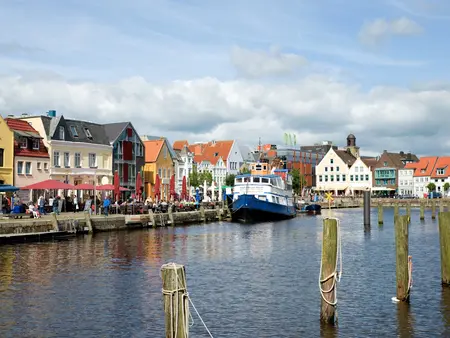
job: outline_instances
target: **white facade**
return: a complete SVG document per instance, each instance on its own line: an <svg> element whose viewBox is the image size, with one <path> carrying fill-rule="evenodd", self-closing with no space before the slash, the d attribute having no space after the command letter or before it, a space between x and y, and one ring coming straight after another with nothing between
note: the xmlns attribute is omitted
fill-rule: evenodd
<svg viewBox="0 0 450 338"><path fill-rule="evenodd" d="M398 191L400 195L409 195L416 194L414 187L414 173L415 169L408 169L404 168L406 169L399 169L398 172Z"/></svg>
<svg viewBox="0 0 450 338"><path fill-rule="evenodd" d="M240 167L244 164L244 160L238 145L236 141L233 141L233 144L231 148L227 158L226 159L226 170L225 175L227 174L226 173L235 175L239 173Z"/></svg>
<svg viewBox="0 0 450 338"><path fill-rule="evenodd" d="M335 194L338 194L338 191L345 191L349 186L349 173L350 171L348 166L339 156L332 147L316 167L316 182L317 190L328 191L334 191Z"/></svg>
<svg viewBox="0 0 450 338"><path fill-rule="evenodd" d="M182 150L176 151L177 153L178 159L175 163L176 183L176 191L180 194L182 189L182 185L183 177L186 177L187 182L189 181L188 179L193 170L193 153L189 152L188 148L185 145Z"/></svg>
<svg viewBox="0 0 450 338"><path fill-rule="evenodd" d="M349 192L353 195L355 191L367 190L372 188L372 172L368 166L360 159L362 158L357 158L353 165L349 168L349 188L348 186Z"/></svg>
<svg viewBox="0 0 450 338"><path fill-rule="evenodd" d="M428 194L428 191L427 186L430 182L431 180L430 176L423 176L417 177L418 176L414 177L414 181L413 188L414 186L415 195L417 195L421 198L425 197L424 196L424 194Z"/></svg>
<svg viewBox="0 0 450 338"><path fill-rule="evenodd" d="M208 171L212 173L212 178L215 183L216 186L221 186L225 184L225 181L227 173L227 167L225 163L221 157L220 157L214 165L209 161L205 160L198 164L197 167L198 172L203 172Z"/></svg>

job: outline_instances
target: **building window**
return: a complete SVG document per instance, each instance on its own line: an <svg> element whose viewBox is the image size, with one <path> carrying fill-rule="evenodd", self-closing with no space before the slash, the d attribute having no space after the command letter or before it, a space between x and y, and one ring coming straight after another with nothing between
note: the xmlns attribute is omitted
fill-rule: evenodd
<svg viewBox="0 0 450 338"><path fill-rule="evenodd" d="M340 175L336 175L336 181L339 182L340 180Z"/></svg>
<svg viewBox="0 0 450 338"><path fill-rule="evenodd" d="M350 176L350 181L351 181L355 180L352 178L355 176L351 175Z"/></svg>
<svg viewBox="0 0 450 338"><path fill-rule="evenodd" d="M328 167L325 167L325 172L329 171L328 170Z"/></svg>
<svg viewBox="0 0 450 338"><path fill-rule="evenodd" d="M329 181L328 180L328 175L325 175L325 182Z"/></svg>
<svg viewBox="0 0 450 338"><path fill-rule="evenodd" d="M64 167L68 168L69 166L70 168L70 153L68 152L64 152Z"/></svg>
<svg viewBox="0 0 450 338"><path fill-rule="evenodd" d="M334 168L332 167L330 167L330 171L333 171Z"/></svg>
<svg viewBox="0 0 450 338"><path fill-rule="evenodd" d="M364 179L364 175L360 175L360 180L363 181Z"/></svg>
<svg viewBox="0 0 450 338"><path fill-rule="evenodd" d="M342 181L346 181L346 176L344 173L342 176Z"/></svg>
<svg viewBox="0 0 450 338"><path fill-rule="evenodd" d="M31 162L26 162L25 165L25 174L27 175L31 175Z"/></svg>
<svg viewBox="0 0 450 338"><path fill-rule="evenodd" d="M78 133L76 126L70 126L71 134L72 132L73 137L77 138L79 136Z"/></svg>
<svg viewBox="0 0 450 338"><path fill-rule="evenodd" d="M322 182L322 175L319 175L319 182Z"/></svg>
<svg viewBox="0 0 450 338"><path fill-rule="evenodd" d="M332 159L330 159L330 163L333 164L334 162L334 160Z"/></svg>
<svg viewBox="0 0 450 338"><path fill-rule="evenodd" d="M384 161L383 165L385 166L383 167L387 167L388 165L387 161Z"/></svg>
<svg viewBox="0 0 450 338"><path fill-rule="evenodd" d="M160 167L158 170L158 175L161 179L162 177L162 170Z"/></svg>
<svg viewBox="0 0 450 338"><path fill-rule="evenodd" d="M56 167L60 167L60 158L59 154L60 155L58 151L55 151L53 155L53 166Z"/></svg>
<svg viewBox="0 0 450 338"><path fill-rule="evenodd" d="M38 139L33 139L33 141L32 146L34 150L39 150L40 146L40 140Z"/></svg>
<svg viewBox="0 0 450 338"><path fill-rule="evenodd" d="M3 167L4 165L4 149L2 148L0 148L0 167Z"/></svg>
<svg viewBox="0 0 450 338"><path fill-rule="evenodd" d="M334 175L330 175L330 181L333 182L334 180Z"/></svg>
<svg viewBox="0 0 450 338"><path fill-rule="evenodd" d="M437 169L437 175L444 175L445 174L445 170L443 169Z"/></svg>
<svg viewBox="0 0 450 338"><path fill-rule="evenodd" d="M17 172L20 176L23 172L23 161L18 161L17 164Z"/></svg>
<svg viewBox="0 0 450 338"><path fill-rule="evenodd" d="M75 166L76 168L80 168L81 166L81 154L79 153L75 153L74 158L75 162Z"/></svg>
<svg viewBox="0 0 450 338"><path fill-rule="evenodd" d="M365 175L366 182L367 181L369 181L369 175Z"/></svg>
<svg viewBox="0 0 450 338"><path fill-rule="evenodd" d="M48 163L44 163L44 170L47 171L48 171Z"/></svg>
<svg viewBox="0 0 450 338"><path fill-rule="evenodd" d="M164 167L163 172L163 178L166 178L166 170Z"/></svg>
<svg viewBox="0 0 450 338"><path fill-rule="evenodd" d="M92 139L92 136L89 129L88 128L84 128L85 133L88 138L91 139Z"/></svg>
<svg viewBox="0 0 450 338"><path fill-rule="evenodd" d="M41 162L37 162L37 170L41 171L42 169Z"/></svg>
<svg viewBox="0 0 450 338"><path fill-rule="evenodd" d="M337 166L336 169L337 172L339 172L339 166Z"/></svg>
<svg viewBox="0 0 450 338"><path fill-rule="evenodd" d="M28 142L27 138L24 137L20 139L20 148L25 149L28 147L28 144L27 140Z"/></svg>
<svg viewBox="0 0 450 338"><path fill-rule="evenodd" d="M65 130L63 126L60 126L59 129L59 136L60 140L65 140Z"/></svg>
<svg viewBox="0 0 450 338"><path fill-rule="evenodd" d="M97 161L96 154L94 153L90 153L89 156L89 167L91 168L95 168L97 165Z"/></svg>
<svg viewBox="0 0 450 338"><path fill-rule="evenodd" d="M355 177L355 181L358 181L358 175L354 175Z"/></svg>

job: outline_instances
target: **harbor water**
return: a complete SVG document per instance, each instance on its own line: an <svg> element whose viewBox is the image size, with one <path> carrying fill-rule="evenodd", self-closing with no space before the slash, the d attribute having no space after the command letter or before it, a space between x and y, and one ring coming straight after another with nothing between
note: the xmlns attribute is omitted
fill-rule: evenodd
<svg viewBox="0 0 450 338"><path fill-rule="evenodd" d="M104 233L61 241L0 246L0 337L164 337L164 324L160 272L161 265L172 261L186 265L188 287L191 299L214 337L395 337L433 337L450 335L450 290L441 288L438 225L427 212L425 222L419 221L419 211L413 208L409 241L413 264L413 286L410 305L394 303L390 299L395 296L395 244L392 209L385 209L383 227L376 224L376 209L372 210L372 227L363 229L363 209L332 210L332 215L341 219L343 263L343 276L338 288L338 324L337 328L321 327L319 319L320 303L318 280L321 250L322 217L329 215L326 209L323 216L303 216L287 221L249 225L222 222L187 226ZM198 317L193 313L194 322L190 330L192 337L209 337Z"/></svg>

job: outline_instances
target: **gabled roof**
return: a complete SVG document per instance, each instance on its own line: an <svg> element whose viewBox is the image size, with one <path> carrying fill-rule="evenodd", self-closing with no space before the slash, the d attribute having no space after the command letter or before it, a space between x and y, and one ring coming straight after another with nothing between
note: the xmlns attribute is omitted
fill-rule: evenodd
<svg viewBox="0 0 450 338"><path fill-rule="evenodd" d="M112 123L104 124L105 132L111 144L113 144L122 133L128 125L132 124L129 122L119 122L117 123Z"/></svg>
<svg viewBox="0 0 450 338"><path fill-rule="evenodd" d="M356 158L351 154L344 150L334 150L334 151L342 160L345 163L350 167L353 165L356 160Z"/></svg>
<svg viewBox="0 0 450 338"><path fill-rule="evenodd" d="M176 150L180 150L185 146L189 146L189 144L187 140L178 140L173 143L173 149Z"/></svg>
<svg viewBox="0 0 450 338"><path fill-rule="evenodd" d="M427 176L427 177L431 176L434 168L438 159L437 155L432 157L421 157L417 163L413 163L416 165L415 168L414 177L423 177Z"/></svg>
<svg viewBox="0 0 450 338"><path fill-rule="evenodd" d="M434 167L431 174L431 178L446 178L450 176L450 157L448 156L444 156L438 158ZM439 174L437 173L438 169L444 169L444 174Z"/></svg>
<svg viewBox="0 0 450 338"><path fill-rule="evenodd" d="M373 168L376 164L379 161L374 157L360 157L361 161L365 164L370 168Z"/></svg>
<svg viewBox="0 0 450 338"><path fill-rule="evenodd" d="M409 153L405 153L401 152L399 153L389 152L385 151L384 154L386 154L397 168L402 168L405 166L404 165L403 161L411 161L415 162L419 161L418 157L416 155Z"/></svg>
<svg viewBox="0 0 450 338"><path fill-rule="evenodd" d="M36 137L40 137L39 133L26 121L14 118L6 118L5 121L10 129L10 130L15 131L23 131L31 134L30 136L31 138L33 134L36 134Z"/></svg>
<svg viewBox="0 0 450 338"><path fill-rule="evenodd" d="M209 142L203 146L203 153L194 156L194 162L199 163L206 161L210 162L212 165L216 165L217 162L221 157L225 164L226 163L233 145L235 141L231 140L225 141L217 141Z"/></svg>
<svg viewBox="0 0 450 338"><path fill-rule="evenodd" d="M14 131L14 156L28 157L49 158L48 151L43 142L42 138L39 134L27 121L14 118L6 118L5 121L10 129L10 130ZM38 140L39 144L39 149L32 149L32 143L28 143L28 148L20 148L20 138L25 137L28 139L33 139Z"/></svg>
<svg viewBox="0 0 450 338"><path fill-rule="evenodd" d="M162 139L154 140L150 140L144 141L145 155L145 162L149 163L153 162L157 162L156 161L165 143L165 138L160 138Z"/></svg>

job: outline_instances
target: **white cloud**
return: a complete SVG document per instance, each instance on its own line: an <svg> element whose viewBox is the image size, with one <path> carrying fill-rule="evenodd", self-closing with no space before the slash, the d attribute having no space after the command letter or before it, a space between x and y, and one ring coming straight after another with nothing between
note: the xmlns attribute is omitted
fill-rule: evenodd
<svg viewBox="0 0 450 338"><path fill-rule="evenodd" d="M420 34L423 30L421 26L414 21L409 19L405 17L401 17L393 20L389 20L382 18L377 19L370 22L366 22L361 29L359 33L359 38L362 43L369 45L375 45L392 36L411 36Z"/></svg>
<svg viewBox="0 0 450 338"><path fill-rule="evenodd" d="M235 46L232 50L231 55L231 62L240 74L247 77L255 78L267 76L275 76L288 74L293 72L306 65L307 61L304 57L290 53L282 53L274 47L268 52L260 50L250 50Z"/></svg>
<svg viewBox="0 0 450 338"><path fill-rule="evenodd" d="M188 139L192 141L212 139L237 139L246 144L255 145L260 136L265 143L282 143L283 132L295 132L298 136L298 142L303 145L324 140L332 140L343 144L348 133L353 131L364 151L375 152L385 149L415 151L419 153L448 153L450 149L445 142L448 132L446 126L450 125L450 115L446 114L450 101L450 92L442 89L410 90L391 87L377 87L365 93L358 86L334 81L318 76L309 77L290 84L263 84L245 80L233 81L221 81L215 78L201 78L190 81L176 81L161 85L153 84L140 77L129 78L113 83L79 82L69 82L60 77L39 79L16 76L2 76L0 80L0 110L2 114L45 111L55 109L66 117L108 122L130 120L142 134L166 135L171 139Z"/></svg>

